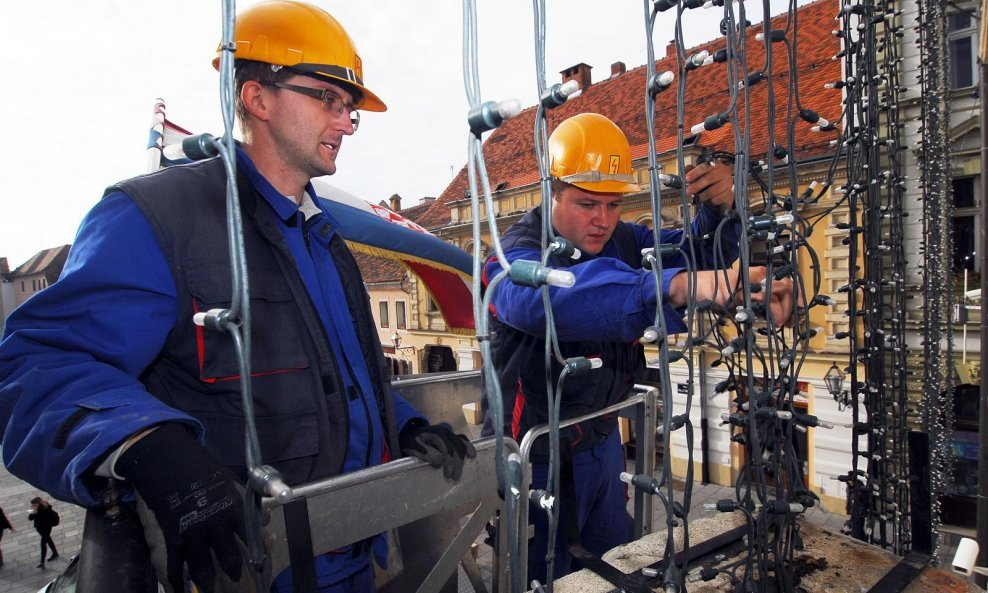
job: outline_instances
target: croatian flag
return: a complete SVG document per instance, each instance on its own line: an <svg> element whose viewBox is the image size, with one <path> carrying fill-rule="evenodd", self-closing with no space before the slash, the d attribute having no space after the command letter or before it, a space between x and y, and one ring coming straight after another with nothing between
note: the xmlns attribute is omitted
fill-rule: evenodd
<svg viewBox="0 0 988 593"><path fill-rule="evenodd" d="M312 184L326 211L340 223L338 231L354 251L398 261L423 282L438 306L451 332L473 335L474 327L470 281L472 270L472 258L465 251L438 238L419 225L384 206L370 203L320 179L313 179Z"/></svg>

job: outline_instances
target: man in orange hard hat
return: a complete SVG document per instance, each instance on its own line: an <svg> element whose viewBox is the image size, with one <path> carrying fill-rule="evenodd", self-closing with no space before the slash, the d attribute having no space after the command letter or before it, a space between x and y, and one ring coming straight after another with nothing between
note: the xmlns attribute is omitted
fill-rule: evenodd
<svg viewBox="0 0 988 593"><path fill-rule="evenodd" d="M613 121L599 114L583 113L562 121L547 140L552 184L551 224L555 235L568 240L578 249L573 256L550 255L547 265L571 271L577 280L572 287L550 289L553 316L562 357L599 357L604 365L581 376L567 376L559 403L561 420L589 414L623 400L644 377L645 358L639 339L653 323L658 299L653 271L642 268L642 250L660 244L680 244L682 230L661 230L658 242L652 228L620 221L622 198L644 191L634 180L629 140ZM495 288L490 312L492 356L502 391L505 432L520 442L530 427L548 423L545 359L545 314L541 290L506 280ZM618 478L625 468L616 415L609 414L563 428L560 437L571 451L576 501L562 500L575 515L580 538L579 544L596 556L627 541L630 533L624 484ZM734 206L731 168L715 163L703 163L685 174L686 193L697 196L701 204L693 225L694 252L706 254L700 261L731 264L738 255L739 225L722 217ZM529 519L535 526L535 536L529 546L528 581L558 578L577 568L560 535L556 542L553 575L547 575L547 517L541 509L532 509ZM687 331L682 318L688 299L685 255L664 257L660 282L667 333ZM537 206L504 234L501 243L506 259L542 261L542 213ZM710 298L724 307L734 300L738 270L705 270L696 272L696 303ZM766 303L779 324L786 322L793 307L791 282L775 282ZM544 488L548 470L549 440L542 436L532 447L533 488ZM485 282L501 270L494 255L485 265ZM723 222L720 245L701 239ZM549 373L555 391L562 368L554 358ZM758 284L765 275L765 268L750 268L751 281ZM489 415L485 433L493 432Z"/></svg>
<svg viewBox="0 0 988 593"><path fill-rule="evenodd" d="M244 582L249 576L241 558L245 528L241 485L245 479L244 419L235 344L224 332L208 331L192 322L196 313L229 306L232 291L226 229L226 175L222 159L210 159L128 180L111 187L83 223L59 281L30 300L9 318L0 347L0 409L4 462L13 473L64 500L93 508L108 488L135 494L159 579L169 593L185 591L185 568L200 592L212 593L220 579ZM235 156L251 297L253 404L262 462L278 469L289 486L354 471L407 453L443 468L446 479L459 480L465 458L476 455L471 443L445 425L431 425L392 389L360 271L309 179L334 173L343 141L357 131L361 110L384 111L386 106L364 83L361 59L350 37L332 16L315 6L290 0L272 0L251 5L237 16L235 62L236 109L244 136ZM383 562L387 546L379 535L314 559L319 592L373 592L372 554ZM287 572L274 579L273 591L292 591L292 575Z"/></svg>

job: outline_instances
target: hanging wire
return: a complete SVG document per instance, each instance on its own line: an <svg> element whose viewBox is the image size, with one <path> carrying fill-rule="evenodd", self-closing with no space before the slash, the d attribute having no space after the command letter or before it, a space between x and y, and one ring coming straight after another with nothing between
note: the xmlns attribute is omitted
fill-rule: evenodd
<svg viewBox="0 0 988 593"><path fill-rule="evenodd" d="M924 388L922 400L922 421L929 439L930 475L930 528L934 561L938 561L939 553L940 498L950 480L952 454L954 372L952 326L949 308L953 301L952 280L950 276L952 248L950 223L953 215L951 160L949 70L946 29L947 15L945 2L921 0L918 6L918 24L922 91L920 119L923 123L921 149L923 209L923 325Z"/></svg>
<svg viewBox="0 0 988 593"><path fill-rule="evenodd" d="M659 301L654 320L640 340L659 352L648 364L657 370L663 409L661 430L665 452L673 449L673 433L681 429L687 452L686 484L680 502L675 499L670 453L664 456L654 492L666 511L665 559L660 582L667 592L685 590L689 566L675 564L676 528L681 529L682 547L689 551L688 513L691 505L694 391L698 353L716 347L727 376L713 393L737 393L722 417L745 456L735 487L735 498L713 505L719 511L743 513L747 525L749 553L723 570L737 587L752 591L796 591L791 559L801 541L796 517L819 501L806 487L805 453L796 444L798 433L834 426L797 408L799 377L813 340L822 330L811 326L807 306L835 306L836 300L823 293L822 262L808 240L819 223L847 207L851 230L872 224L870 243L859 245L860 232L847 245L853 263L862 249L888 252L881 258L866 259L867 274L890 275L887 292L862 300L854 264L848 292L851 355L860 357L856 324L866 320L868 337L903 306L901 231L885 214L901 205L901 164L897 158L900 143L894 138L882 144L859 133L862 127L884 120L861 106L877 104L878 90L852 81L882 78L858 70L876 67L877 44L859 42L848 21L841 20L846 57L853 36L855 59L845 60L840 89L846 89L838 126L823 118L799 95L799 24L794 0L783 16L770 20L770 1L761 2L766 18L761 27L749 28L744 4L714 0L709 3L721 9L725 48L716 56L688 55L682 32L690 10L704 5L697 0L643 1L647 44L645 118L648 134L649 198L654 224L662 222L663 186L673 188L666 197L691 219L700 206L659 166L655 135L656 96L677 80L677 173L684 176L689 160L683 123L688 117L686 100L691 71L716 61L723 72L725 103L691 130L695 134L729 125L728 145L701 153L699 163L722 162L733 168L735 206L714 229L697 229L685 223L676 244L656 245L643 264L653 271ZM503 408L495 369L491 368L487 315L491 294L510 272L500 246L482 151L481 134L501 123L498 117L487 118L484 125L473 125L498 104L481 102L476 61L476 16L473 2L464 0L464 73L470 107L469 173L475 245L481 245L481 199L486 210L492 244L501 269L474 304L489 401L498 439L503 436ZM868 381L857 379L858 358L850 361L852 410L856 419L870 378L896 386L896 402L882 414L893 424L893 441L875 440L868 455L887 445L895 448L890 468L871 463L893 495L879 497L877 514L898 520L889 538L907 545L902 509L909 492L903 478L905 424L892 414L905 392L903 325L894 323L870 360L894 368L887 380L882 369L868 367ZM562 389L571 369L561 357L547 287L540 284L547 327L544 358L550 432L550 468L545 495L558 499L559 417ZM684 341L670 343L665 321L660 280L668 256L683 260L687 278L686 335ZM535 110L534 141L542 194L542 267L549 265L557 241L550 224L552 186L545 149L548 105L543 99ZM657 73L653 44L658 14L675 7L675 73ZM792 283L792 301L800 303L788 325L779 326L757 293L772 293L777 282ZM536 77L540 99L554 92L544 80L545 2L533 0ZM832 154L803 158L796 143L800 126L814 125L814 132L834 136ZM697 301L697 271L717 269L716 293L711 301ZM819 160L823 166L823 180L800 190L798 170ZM733 249L725 245L725 227L740 227L736 280L729 271ZM498 475L509 509L526 493L514 493L503 460L498 460ZM685 401L674 401L671 372L678 364L685 368L687 391ZM822 208L839 173L847 177L833 204ZM558 531L559 505L547 506L551 538ZM889 87L898 76L894 61L883 66ZM475 255L475 295L480 295L480 250ZM847 480L853 496L859 475L855 465ZM751 281L754 267L764 267L765 281ZM865 174L888 170L882 185ZM765 128L755 127L755 109L765 116ZM881 156L860 149L871 145L884 147ZM755 141L766 147L764 157L752 153ZM865 204L860 203L876 183L880 189ZM748 55L764 55L753 70ZM761 191L761 200L749 198L748 188ZM552 377L552 364L562 364L561 375ZM876 308L875 319L856 313ZM725 302L737 308L724 311L714 304ZM759 83L767 89L763 95L751 92ZM701 418L708 403L698 396ZM508 518L508 527L517 528L517 518ZM887 35L892 26L873 29ZM775 575L779 589L765 577ZM851 443L858 460L857 437Z"/></svg>
<svg viewBox="0 0 988 593"><path fill-rule="evenodd" d="M197 315L195 322L209 330L222 332L229 336L235 351L240 377L241 399L245 425L245 457L247 469L247 486L245 490L245 520L248 560L255 589L262 590L264 586L265 549L261 531L262 517L261 496L268 495L283 501L291 497L291 490L283 482L279 473L269 466L262 465L254 414L251 367L251 324L249 280L245 248L242 217L237 186L236 163L236 144L233 134L235 105L234 66L235 1L224 0L222 7L222 35L219 71L220 75L220 86L219 90L224 132L223 138L208 140L222 159L227 179L226 202L228 249L231 266L231 304L229 309L213 310Z"/></svg>
<svg viewBox="0 0 988 593"><path fill-rule="evenodd" d="M784 15L766 21L749 33L744 3L723 2L722 30L726 38L724 61L729 105L720 111L723 124L732 126L733 153L714 153L735 165L735 188L761 188L762 201L750 200L746 191L736 191L735 207L741 228L738 284L731 289L741 294L735 315L709 321L712 333L699 336L705 341L712 337L723 356L718 362L726 368L729 377L715 388L716 393L737 391L731 411L721 414L724 421L734 427L732 440L743 446L744 462L735 485L735 500L711 505L715 510L743 512L749 527L749 553L730 569L732 581L749 591L794 591L796 586L792 565L793 553L801 541L796 516L817 503L816 496L805 487L804 453L795 446L797 435L809 427L832 428L831 424L797 409L799 374L807 357L810 340L819 333L801 305L797 307L788 327L778 326L770 313L760 321L762 305L751 296L759 291L772 292L774 282L791 281L793 301L811 306L831 301L820 293L822 282L819 257L807 241L815 225L830 212L817 215L815 221L805 218L803 211L825 196L832 183L838 157L833 154L825 182L800 190L795 172L801 163L796 144L797 127L820 121L824 128L829 124L801 102L799 95L797 41L800 33L794 1ZM785 106L785 143L776 141L780 112L777 105ZM754 266L764 266L765 282L752 282L750 272ZM756 158L751 147L757 139L766 146L765 158ZM753 70L749 56L760 49L765 59ZM788 73L785 98L779 96L775 84ZM752 127L756 110L764 114L765 127ZM785 184L775 181L776 171L785 172ZM808 267L813 279L807 283L801 272ZM767 88L757 96L751 91L759 84ZM762 2L763 13L769 15L770 3ZM777 585L762 577L773 573ZM714 256L723 259L721 246ZM724 332L724 320L731 332ZM723 270L723 261L714 265Z"/></svg>
<svg viewBox="0 0 988 593"><path fill-rule="evenodd" d="M519 506L521 475L521 461L517 454L506 456L505 447L501 445L504 438L503 398L497 375L492 363L489 322L486 312L498 285L507 278L509 268L501 246L494 216L494 206L482 150L481 135L489 123L501 121L502 114L493 103L482 103L479 78L476 0L463 0L463 62L464 84L470 110L468 118L472 128L468 137L468 175L470 192L474 251L472 291L475 325L482 355L484 384L496 440L495 459L498 487L505 501L505 508L500 524L507 527L507 553L503 559L507 565L510 580L508 584L510 593L520 593L523 589L519 558ZM480 202L481 191L490 226L491 245L503 269L491 278L485 291L482 286L482 226Z"/></svg>

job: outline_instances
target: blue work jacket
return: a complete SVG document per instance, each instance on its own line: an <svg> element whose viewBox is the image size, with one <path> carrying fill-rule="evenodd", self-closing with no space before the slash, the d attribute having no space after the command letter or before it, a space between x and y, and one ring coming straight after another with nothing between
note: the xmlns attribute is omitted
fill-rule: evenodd
<svg viewBox="0 0 988 593"><path fill-rule="evenodd" d="M549 293L555 327L563 357L599 357L604 365L580 376L566 377L560 407L561 420L594 412L622 400L644 376L644 351L638 341L646 327L653 325L658 301L654 273L643 268L641 250L655 246L653 231L643 225L621 222L598 256L583 254L577 259L554 256L547 261L550 267L564 268L575 276L575 284L569 288L550 287ZM541 290L505 280L495 286L491 301L491 346L502 394L505 431L519 441L532 426L548 423L546 383L543 368L546 318ZM687 257L694 257L693 270L729 266L738 256L739 224L725 221L713 210L703 205L691 225L693 240L692 251L682 230L660 230L660 244L682 245L684 252L664 257L661 289L666 296L672 277L686 269ZM519 259L541 261L541 209L532 210L502 236L502 247L509 263ZM611 417L600 417L562 430L575 451L586 450L607 438L617 422ZM665 326L669 334L686 331L682 310L678 310L663 300ZM485 286L502 268L495 255L490 257L484 270ZM533 446L532 460L544 461L547 456L547 441L543 438ZM549 373L555 390L562 367L553 359ZM485 434L494 431L488 419ZM719 246L713 238L719 226Z"/></svg>
<svg viewBox="0 0 988 593"><path fill-rule="evenodd" d="M178 313L196 290L177 284L173 266L153 225L135 201L123 191L110 191L83 221L60 280L27 301L8 318L0 346L0 429L3 439L3 460L9 471L60 499L86 506L95 506L108 480L94 476L94 468L129 436L159 423L178 422L198 427L202 441L210 446L201 412L176 408L149 392L148 375L165 356L165 348L176 329ZM338 373L339 387L352 397L341 398L349 408L342 472L379 464L385 455L385 435L370 376L368 340L358 338L342 284L361 286L360 278L341 278L329 244L342 243L334 230L338 225L323 209L303 222L295 202L280 194L261 176L243 151L237 150L241 194L259 195L257 206L281 233L280 248L289 256L322 328ZM421 414L387 386L398 429ZM185 174L179 167L155 173L164 179ZM186 221L198 225L195 203L189 203ZM259 299L274 298L263 285L257 287ZM188 379L221 382L232 378L214 376ZM310 185L307 190L317 205L321 202ZM265 319L254 319L255 326L264 327ZM242 440L229 446L243 449ZM196 162L190 168L212 166ZM283 392L282 398L301 397ZM306 229L319 229L305 237Z"/></svg>

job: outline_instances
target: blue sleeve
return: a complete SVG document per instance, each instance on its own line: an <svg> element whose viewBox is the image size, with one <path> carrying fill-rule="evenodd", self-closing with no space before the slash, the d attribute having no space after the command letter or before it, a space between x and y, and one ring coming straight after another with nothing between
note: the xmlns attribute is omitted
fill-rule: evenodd
<svg viewBox="0 0 988 593"><path fill-rule="evenodd" d="M59 280L24 303L8 318L0 346L0 425L3 460L9 471L60 499L87 506L94 505L105 480L92 478L91 472L102 458L126 438L150 425L175 421L195 424L193 419L163 404L145 390L137 378L158 354L174 324L177 309L174 280L149 224L135 204L125 194L115 193L100 201L84 219Z"/></svg>
<svg viewBox="0 0 988 593"><path fill-rule="evenodd" d="M400 432L408 422L414 419L420 419L428 422L428 419L423 416L416 408L399 394L396 390L392 390L392 395L394 400L396 421L398 432Z"/></svg>
<svg viewBox="0 0 988 593"><path fill-rule="evenodd" d="M654 277L651 273L640 269L633 269L616 258L599 257L567 268L576 278L575 286L568 288L550 287L550 300L558 338L563 341L601 340L606 341L633 341L640 338L645 328L653 324L657 299ZM517 285L508 279L495 286L491 303L498 320L519 330L536 335L544 334L546 321L541 289ZM681 313L666 303L663 312L669 333L685 331ZM504 253L509 262L519 259L540 261L540 255L532 249L517 248ZM492 259L486 265L486 278L491 279L501 270L500 264ZM668 283L678 270L668 270L663 274L662 289L668 295Z"/></svg>
<svg viewBox="0 0 988 593"><path fill-rule="evenodd" d="M704 204L699 209L698 213L691 223L691 234L697 262L695 269L702 270L729 267L737 258L739 253L740 225L736 219L726 220L716 211ZM663 244L682 244L685 233L680 229L672 230L664 229L659 232ZM681 253L663 260L663 265L685 268L687 260ZM689 245L683 244L681 249L690 255ZM720 227L719 247L716 235L717 228Z"/></svg>

